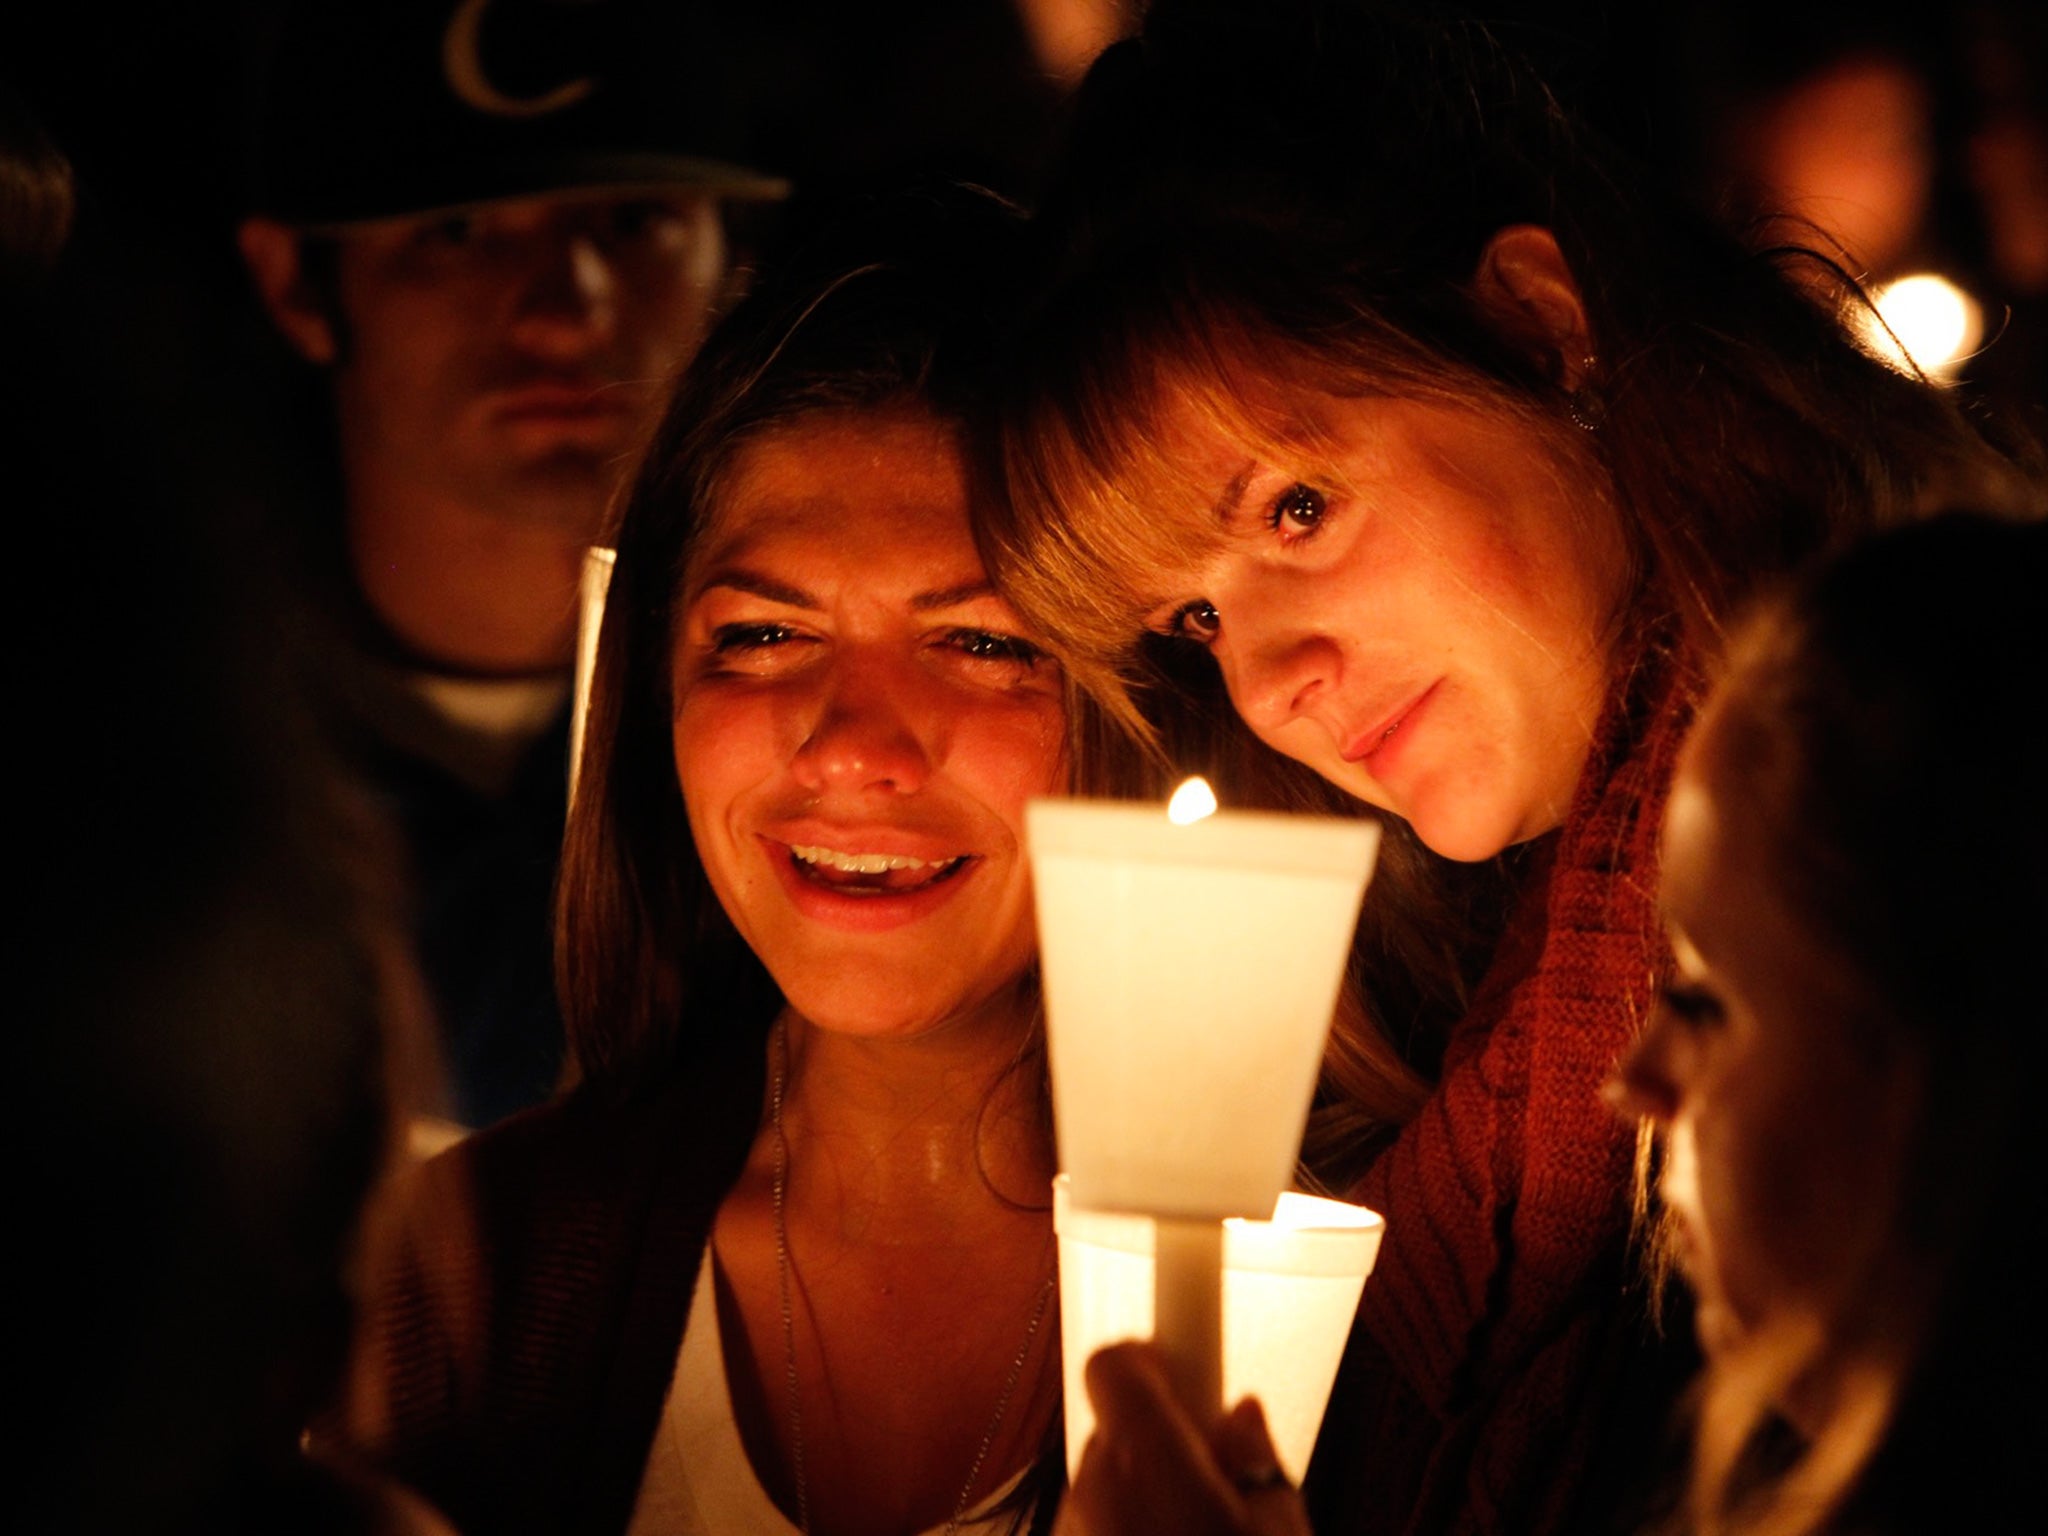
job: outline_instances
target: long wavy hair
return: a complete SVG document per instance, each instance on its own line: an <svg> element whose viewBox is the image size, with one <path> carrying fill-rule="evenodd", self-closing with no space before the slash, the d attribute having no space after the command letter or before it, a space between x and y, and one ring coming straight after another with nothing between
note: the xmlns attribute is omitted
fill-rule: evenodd
<svg viewBox="0 0 2048 1536"><path fill-rule="evenodd" d="M1688 1529L1759 1536L2019 1528L2039 1507L2034 1466L2048 1423L2036 1384L2048 1360L2039 1325L2030 1229L2042 1211L2034 1098L2048 1068L2048 1014L2037 971L2048 941L2048 726L2028 689L2047 672L2048 526L1952 515L1869 542L1772 603L1733 643L1730 673L1710 708L1708 747L1716 793L1736 805L1807 939L1868 1000L1854 1018L1807 1025L1849 1029L1859 1056L1884 1065L1910 1107L1902 1179L1872 1181L1852 1219L1872 1235L1860 1266L1838 1277L1814 1326L1758 1338L1710 1367L1700 1399ZM1810 1439L1782 1435L1772 1405L1789 1384L1817 1371L1842 1384Z"/></svg>
<svg viewBox="0 0 2048 1536"><path fill-rule="evenodd" d="M980 428L987 363L1010 286L1020 229L1016 214L982 194L939 193L859 203L816 215L810 231L717 328L681 380L625 494L615 524L616 561L599 642L576 800L570 817L557 900L557 974L574 1073L582 1082L625 1094L643 1089L679 1066L755 1058L782 998L713 895L692 837L673 762L671 666L674 633L693 558L718 517L730 468L750 443L818 415L916 408L972 434ZM1084 696L1069 688L1067 754L1075 792L1133 789L1137 757Z"/></svg>
<svg viewBox="0 0 2048 1536"><path fill-rule="evenodd" d="M1142 627L1159 571L1190 568L1217 535L1171 430L1193 420L1263 458L1316 459L1316 401L1380 395L1435 401L1493 414L1535 443L1582 518L1620 528L1629 565L1612 638L1618 656L1669 643L1710 654L1728 615L1765 579L1854 536L1956 499L2011 506L2034 494L1953 398L1861 351L1842 320L1855 284L1812 252L1752 252L1697 218L1575 123L1532 72L1481 27L1420 19L1362 0L1159 0L1139 36L1105 52L1085 84L1064 172L1042 219L1047 274L1004 373L1000 449L1008 494L984 534L990 569L1030 619L1069 642L1076 676L1141 737L1209 735L1203 751L1244 764L1239 794L1259 804L1328 800L1303 771L1254 744L1217 742L1245 732L1227 709L1203 705L1197 727L1160 725L1193 687L1215 699L1221 687L1206 661L1178 665L1170 688ZM1324 1096L1351 1121L1333 1145L1403 1115L1495 932L1516 859L1490 871L1453 871L1395 821L1360 941L1380 1028L1337 1045L1357 1069ZM1551 230L1583 299L1592 355L1563 359L1550 339L1506 331L1473 288L1490 237L1518 223Z"/></svg>

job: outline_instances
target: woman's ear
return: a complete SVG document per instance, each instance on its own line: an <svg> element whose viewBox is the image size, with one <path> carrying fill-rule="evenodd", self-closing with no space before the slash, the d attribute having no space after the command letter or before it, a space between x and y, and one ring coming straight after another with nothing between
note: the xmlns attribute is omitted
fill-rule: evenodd
<svg viewBox="0 0 2048 1536"><path fill-rule="evenodd" d="M1506 341L1528 353L1564 391L1575 391L1583 383L1593 361L1592 340L1580 291L1551 230L1535 225L1509 225L1497 231L1488 241L1471 280L1474 296Z"/></svg>
<svg viewBox="0 0 2048 1536"><path fill-rule="evenodd" d="M338 349L334 323L306 280L300 232L270 219L255 217L244 220L237 232L240 249L255 287L274 325L301 356L322 367L337 361Z"/></svg>

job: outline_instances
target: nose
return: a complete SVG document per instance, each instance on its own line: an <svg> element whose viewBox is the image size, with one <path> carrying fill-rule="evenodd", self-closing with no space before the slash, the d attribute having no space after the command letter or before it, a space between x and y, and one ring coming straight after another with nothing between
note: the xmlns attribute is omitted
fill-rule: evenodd
<svg viewBox="0 0 2048 1536"><path fill-rule="evenodd" d="M871 793L915 794L927 783L940 750L936 737L936 715L921 707L919 681L851 657L835 665L821 692L807 732L795 750L791 773L807 791L822 797Z"/></svg>
<svg viewBox="0 0 2048 1536"><path fill-rule="evenodd" d="M514 342L533 354L554 362L577 363L610 339L616 322L618 276L610 253L590 231L574 228L554 228L538 234L512 319L511 332Z"/></svg>
<svg viewBox="0 0 2048 1536"><path fill-rule="evenodd" d="M1235 613L1227 613L1222 624L1226 640L1218 655L1233 702L1248 724L1261 733L1278 729L1311 712L1335 692L1343 673L1342 651L1334 639L1326 635L1293 631L1274 634L1230 632Z"/></svg>
<svg viewBox="0 0 2048 1536"><path fill-rule="evenodd" d="M1660 1013L1618 1064L1603 1088L1603 1094L1616 1112L1629 1119L1650 1118L1666 1124L1675 1118L1682 1103L1680 1052L1684 1049Z"/></svg>

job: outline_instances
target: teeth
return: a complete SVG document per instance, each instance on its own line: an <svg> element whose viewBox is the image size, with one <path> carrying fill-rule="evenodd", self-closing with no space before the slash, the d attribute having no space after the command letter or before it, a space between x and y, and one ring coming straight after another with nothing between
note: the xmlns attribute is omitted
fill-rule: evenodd
<svg viewBox="0 0 2048 1536"><path fill-rule="evenodd" d="M851 874L873 875L899 870L917 871L927 867L927 862L914 857L868 853L849 853L818 846L791 845L791 852L798 860Z"/></svg>

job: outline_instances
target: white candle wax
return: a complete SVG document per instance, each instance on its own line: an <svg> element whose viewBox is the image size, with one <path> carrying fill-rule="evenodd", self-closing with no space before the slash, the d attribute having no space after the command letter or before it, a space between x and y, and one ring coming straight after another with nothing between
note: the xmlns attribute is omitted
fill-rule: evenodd
<svg viewBox="0 0 2048 1536"><path fill-rule="evenodd" d="M1282 1195L1270 1221L1210 1223L1223 1237L1221 1381L1216 1389L1196 1388L1219 1406L1256 1393L1262 1403L1282 1468L1298 1483L1305 1472L1359 1301L1385 1229L1380 1217L1365 1208L1289 1192ZM1154 1302L1157 1223L1152 1218L1075 1209L1064 1178L1055 1183L1067 1455L1071 1476L1096 1421L1084 1386L1085 1362L1099 1348L1123 1339L1152 1337L1162 1324Z"/></svg>
<svg viewBox="0 0 2048 1536"><path fill-rule="evenodd" d="M1266 1217L1290 1178L1336 995L1378 841L1377 825L1361 820L1225 812L1188 825L1173 825L1156 804L1038 800L1027 808L1027 833L1035 880L1060 1160L1077 1206L1191 1218Z"/></svg>

